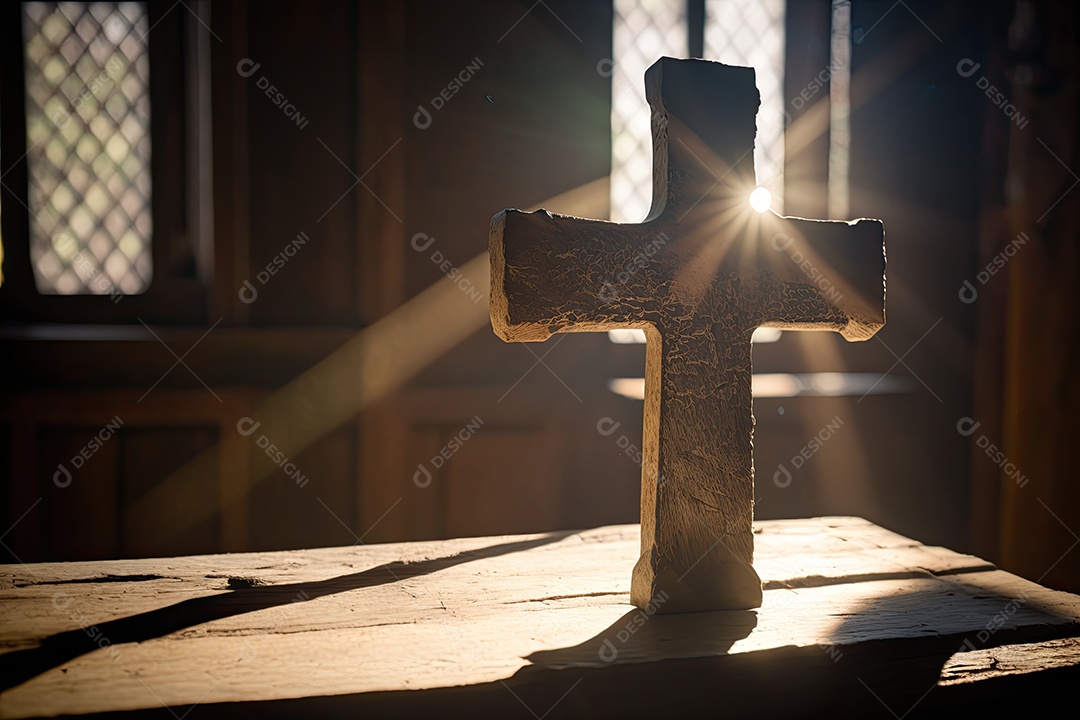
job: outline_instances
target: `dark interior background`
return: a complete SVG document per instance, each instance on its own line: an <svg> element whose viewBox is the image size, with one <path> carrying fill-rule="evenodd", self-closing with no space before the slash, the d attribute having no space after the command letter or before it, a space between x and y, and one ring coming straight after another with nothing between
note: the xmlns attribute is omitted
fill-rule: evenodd
<svg viewBox="0 0 1080 720"><path fill-rule="evenodd" d="M25 131L18 7L5 8L0 84L4 282L0 289L0 353L5 359L0 406L0 506L8 561L68 560L291 548L573 528L637 521L640 470L627 446L640 446L642 404L609 391L610 378L641 376L645 347L613 344L604 335L574 334L529 347L498 341L487 322L487 303L448 283L432 252L454 264L470 286L486 292L489 217L504 207L537 207L597 218L609 213L611 80L596 69L612 53L611 2L547 0L551 10L515 0L451 3L385 1L357 3L209 2L184 13L152 1L152 66L154 138L155 281L149 292L112 304L93 297L45 297L34 292L27 247ZM888 252L888 324L874 341L852 345L829 333L790 333L753 351L756 372L889 372L909 379L907 392L866 396L769 398L755 400L758 518L854 514L926 542L975 553L1048 585L1080 591L1080 555L1071 553L1080 519L1073 447L1077 428L1076 194L1078 10L1069 2L952 2L861 0L853 4L851 216L884 219ZM830 2L788 0L785 98L792 99L827 64ZM786 212L825 218L828 126L787 159ZM968 304L957 293L1020 231L1032 239ZM238 293L301 231L311 239L247 304ZM53 477L113 417L123 425L61 488ZM422 129L412 117L467 66L481 66ZM1030 123L1019 129L975 84L981 74L993 80ZM282 91L309 122L299 128L255 86L263 75ZM789 461L835 417L844 424L801 469ZM1021 488L979 446L984 435L1030 480ZM308 482L301 486L257 445L265 435ZM472 422L477 428L440 468L431 460ZM808 107L794 110L789 133L815 126ZM785 488L772 481L781 463L794 475ZM251 436L236 430L243 417L263 423ZM970 437L956 430L962 417L981 423ZM957 72L963 58L981 63L974 77ZM260 64L251 78L236 72L244 58ZM605 417L620 424L611 436L596 430ZM431 475L428 485L415 481L421 464ZM435 240L418 252L418 233Z"/></svg>

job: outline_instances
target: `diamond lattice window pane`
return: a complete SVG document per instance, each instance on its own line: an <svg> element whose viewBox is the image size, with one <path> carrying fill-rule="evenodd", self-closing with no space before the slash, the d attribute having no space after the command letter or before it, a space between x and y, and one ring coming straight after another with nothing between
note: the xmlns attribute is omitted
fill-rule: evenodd
<svg viewBox="0 0 1080 720"><path fill-rule="evenodd" d="M29 174L30 243L37 290L47 294L106 294L115 298L145 292L152 278L151 247L150 110L147 36L149 29L145 3L70 2L54 3L31 2L23 4L26 72L27 155Z"/></svg>
<svg viewBox="0 0 1080 720"><path fill-rule="evenodd" d="M758 184L767 187L773 195L772 208L781 212L782 179L784 164L785 101L783 95L786 0L706 0L705 36L704 41L705 57L732 65L754 67L761 100L757 120L757 135L754 153Z"/></svg>
<svg viewBox="0 0 1080 720"><path fill-rule="evenodd" d="M612 118L611 220L618 222L640 222L647 216L652 200L652 149L650 108L645 98L644 73L660 56L686 57L688 53L688 33L686 3L667 0L615 0L613 23Z"/></svg>

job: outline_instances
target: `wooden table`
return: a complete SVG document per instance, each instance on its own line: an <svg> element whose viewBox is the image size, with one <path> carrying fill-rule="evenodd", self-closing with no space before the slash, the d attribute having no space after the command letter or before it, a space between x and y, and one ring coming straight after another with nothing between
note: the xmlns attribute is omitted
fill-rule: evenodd
<svg viewBox="0 0 1080 720"><path fill-rule="evenodd" d="M975 557L917 543L858 518L830 518L757 522L757 567L765 583L765 601L758 611L651 616L628 605L630 570L640 551L636 524L583 531L294 551L99 562L0 566L1 716L18 717L134 711L158 717L189 715L197 720L215 715L383 717L497 717L504 718L728 716L736 717L841 716L919 717L946 711L1033 709L1068 698L1067 688L1080 677L1080 598L1026 581Z"/></svg>

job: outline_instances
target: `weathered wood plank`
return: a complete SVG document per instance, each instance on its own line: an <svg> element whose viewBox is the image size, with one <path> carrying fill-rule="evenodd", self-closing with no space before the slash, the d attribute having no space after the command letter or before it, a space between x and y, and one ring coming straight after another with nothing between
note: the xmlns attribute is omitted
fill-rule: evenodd
<svg viewBox="0 0 1080 720"><path fill-rule="evenodd" d="M722 661L726 674L707 683L710 693L743 693L744 666L779 676L810 667L836 681L858 671L869 682L886 683L870 672L878 647L897 648L938 670L960 649L975 664L993 646L1018 642L1035 643L1080 634L1080 598L1047 589L994 568L976 558L925 546L852 517L759 522L758 563L768 587L761 610L649 616L630 605L627 563L639 553L638 526L617 526L577 532L267 553L0 567L0 676L8 688L0 697L0 717L20 717L203 704L341 696L350 709L375 707L396 692L425 690L390 703L444 702L457 685L511 697L502 683L549 706L579 678L636 678L636 667L702 668ZM103 636L112 643L99 649L94 643ZM605 685L599 680L580 702Z"/></svg>
<svg viewBox="0 0 1080 720"><path fill-rule="evenodd" d="M1024 643L962 653L953 656L942 670L940 682L942 686L967 684L995 677L1003 677L1044 671L1050 669L1072 668L1080 666L1080 638L1065 638L1038 643Z"/></svg>

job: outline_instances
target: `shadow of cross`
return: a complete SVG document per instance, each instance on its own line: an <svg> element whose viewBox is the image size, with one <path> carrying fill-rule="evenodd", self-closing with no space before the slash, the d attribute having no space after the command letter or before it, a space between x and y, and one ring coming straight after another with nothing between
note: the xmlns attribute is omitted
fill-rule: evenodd
<svg viewBox="0 0 1080 720"><path fill-rule="evenodd" d="M881 221L823 222L755 212L746 201L754 186L753 147L759 98L753 69L700 60L659 59L645 74L647 97L652 108L654 193L651 214L642 224L620 224L509 208L492 219L489 248L492 276L490 312L494 331L505 341L543 341L556 332L595 332L621 327L642 328L647 336L641 503L641 556L633 571L631 599L635 605L671 612L754 608L762 602L761 582L753 567L753 502L751 333L760 325L795 330L833 330L850 340L868 340L884 323L884 233Z"/></svg>

